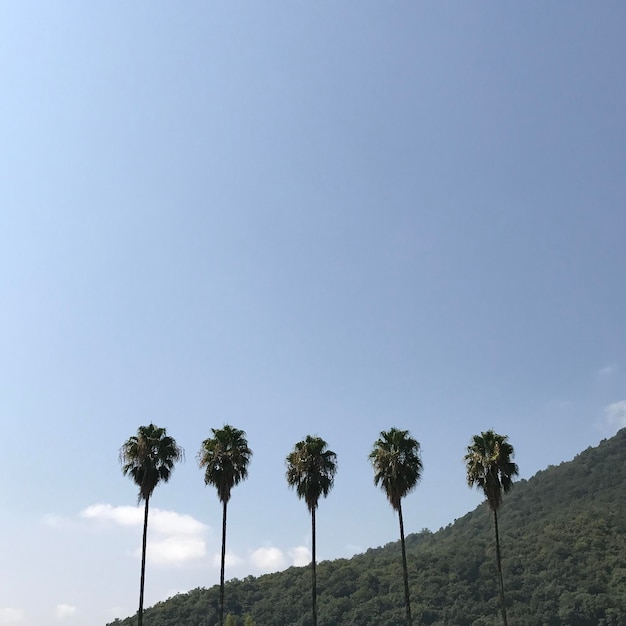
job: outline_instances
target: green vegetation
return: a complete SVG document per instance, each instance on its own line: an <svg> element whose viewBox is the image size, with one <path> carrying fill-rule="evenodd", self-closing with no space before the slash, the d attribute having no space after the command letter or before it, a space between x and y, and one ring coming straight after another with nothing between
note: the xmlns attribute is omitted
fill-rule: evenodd
<svg viewBox="0 0 626 626"><path fill-rule="evenodd" d="M311 562L312 582L312 614L313 626L317 626L317 589L316 566L316 511L320 496L327 497L333 485L337 468L336 459L336 454L328 448L327 442L319 437L307 436L305 440L296 443L293 450L286 458L287 468L286 476L289 486L296 489L296 493L300 499L304 499L311 515L312 531L312 558Z"/></svg>
<svg viewBox="0 0 626 626"><path fill-rule="evenodd" d="M137 434L130 437L121 447L119 456L124 476L128 474L139 487L138 502L145 501L144 514L140 590L138 617L138 626L142 626L145 573L146 546L149 506L149 500L158 483L168 481L175 463L182 459L184 453L172 437L167 436L166 429L157 427L152 424L139 427Z"/></svg>
<svg viewBox="0 0 626 626"><path fill-rule="evenodd" d="M405 600L406 620L407 626L412 626L410 596L404 527L401 503L402 499L415 488L421 477L423 467L420 455L420 444L410 436L408 431L392 428L388 431L382 431L369 456L374 469L374 483L383 489L393 509L398 513L400 530Z"/></svg>
<svg viewBox="0 0 626 626"><path fill-rule="evenodd" d="M198 457L200 467L205 469L205 484L216 486L218 497L223 506L221 561L220 584L220 607L219 622L220 626L224 626L224 586L227 510L232 488L248 476L248 466L253 453L248 446L245 432L226 424L222 429L212 429L213 437L206 439L202 444Z"/></svg>
<svg viewBox="0 0 626 626"><path fill-rule="evenodd" d="M540 472L531 479L517 481L499 510L500 539L503 545L503 568L506 579L509 622L518 626L622 626L626 621L626 428L612 438L578 455L573 461ZM406 536L409 585L414 598L412 615L415 623L433 626L494 626L499 623L499 587L495 569L492 512L486 502L437 533L426 531ZM322 562L318 566L318 615L320 624L332 626L404 626L403 587L397 574L398 542L346 559ZM308 598L308 568L291 568L283 572L227 582L226 610L241 626L249 617L256 626L308 626L312 623ZM150 626L214 626L219 617L219 586L183 593L146 610ZM135 617L115 623L119 626L136 625Z"/></svg>
<svg viewBox="0 0 626 626"><path fill-rule="evenodd" d="M473 443L468 447L464 460L466 464L468 486L475 486L483 490L489 506L493 513L494 521L497 566L500 589L500 596L501 608L504 626L508 626L502 569L498 522L498 510L502 503L503 493L508 493L513 485L513 477L518 475L518 466L512 461L514 450L507 437L497 434L493 430L489 430L473 437Z"/></svg>

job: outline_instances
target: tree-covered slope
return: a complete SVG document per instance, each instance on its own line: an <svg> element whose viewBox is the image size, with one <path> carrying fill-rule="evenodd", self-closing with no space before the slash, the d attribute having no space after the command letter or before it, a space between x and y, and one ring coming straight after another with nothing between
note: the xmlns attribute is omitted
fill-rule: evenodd
<svg viewBox="0 0 626 626"><path fill-rule="evenodd" d="M542 471L528 481L520 481L506 498L499 516L509 622L516 625L585 626L626 625L626 428L612 438L578 455L574 460ZM492 519L490 510L484 504L438 533L423 532L406 537L414 623L429 625L483 626L500 624ZM400 546L396 542L351 558L324 562L318 565L319 623L330 626L403 626L404 614ZM226 611L237 619L230 622L244 626L244 615L257 626L306 626L310 624L310 576L307 568L291 568L281 573L230 581L226 589ZM218 587L189 591L144 611L146 626L213 626L217 623ZM114 623L130 626L136 617Z"/></svg>

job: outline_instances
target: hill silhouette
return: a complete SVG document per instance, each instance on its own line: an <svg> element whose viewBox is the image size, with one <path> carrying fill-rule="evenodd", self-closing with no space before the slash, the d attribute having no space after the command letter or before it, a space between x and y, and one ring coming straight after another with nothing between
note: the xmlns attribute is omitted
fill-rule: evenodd
<svg viewBox="0 0 626 626"><path fill-rule="evenodd" d="M572 460L539 472L532 479L518 481L502 505L499 516L509 622L518 626L626 626L626 428L613 437L581 453ZM435 626L490 626L500 624L493 532L491 513L485 503L435 534L428 531L406 536L414 623ZM318 623L330 626L404 626L404 609L399 541L350 558L321 562L318 567ZM232 625L279 626L308 626L310 622L310 576L308 568L290 568L282 572L227 582L226 607ZM217 623L219 587L201 588L176 596L145 611L144 620L150 626L213 626ZM113 622L116 626L130 626L137 622L135 617Z"/></svg>

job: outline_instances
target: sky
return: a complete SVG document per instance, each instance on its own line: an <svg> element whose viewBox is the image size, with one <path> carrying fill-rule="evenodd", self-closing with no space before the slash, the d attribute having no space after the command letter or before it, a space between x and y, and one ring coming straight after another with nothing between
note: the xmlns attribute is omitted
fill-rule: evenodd
<svg viewBox="0 0 626 626"><path fill-rule="evenodd" d="M0 417L3 435L0 481L0 626L101 625L137 611L142 517L135 485L119 471L119 448L140 426L154 421L176 439L187 457L151 498L145 605L219 582L221 508L214 489L205 485L196 457L202 441L226 423L246 431L253 454L248 480L234 488L229 506L226 576L242 578L309 562L311 540L308 510L285 482L285 456L307 434L322 436L338 457L334 490L318 505L318 560L346 557L398 539L397 517L374 482L368 454L381 429L406 428L421 444L424 477L403 503L406 532L443 528L478 505L483 497L467 487L462 457L473 435L491 428L510 437L522 479L564 461L626 426L626 169L626 6L622 1L431 2L209 2L21 0L0 5Z"/></svg>

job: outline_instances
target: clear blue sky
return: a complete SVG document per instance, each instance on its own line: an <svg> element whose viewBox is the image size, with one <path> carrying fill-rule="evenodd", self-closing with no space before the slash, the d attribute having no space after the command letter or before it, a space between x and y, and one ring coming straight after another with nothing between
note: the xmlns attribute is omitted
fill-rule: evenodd
<svg viewBox="0 0 626 626"><path fill-rule="evenodd" d="M141 528L135 486L119 472L118 449L140 424L162 424L186 450L187 459L154 494L146 588L147 605L189 588L217 584L221 512L214 490L205 487L195 457L202 440L225 422L246 430L254 454L248 481L235 489L230 504L227 577L241 577L306 562L310 540L307 507L286 487L284 457L307 434L321 435L339 457L335 489L318 509L319 558L344 557L397 539L397 519L374 483L366 455L381 429L405 427L423 444L423 483L405 502L406 530L438 529L475 507L482 497L466 487L462 457L472 435L490 427L510 436L523 477L567 459L626 424L626 175L626 4L617 1L435 2L50 2L22 0L0 7L0 416L3 428L0 485L0 624L14 626L94 626L137 611Z"/></svg>

